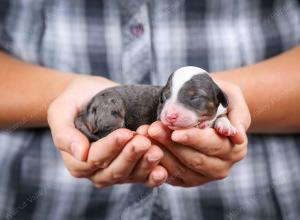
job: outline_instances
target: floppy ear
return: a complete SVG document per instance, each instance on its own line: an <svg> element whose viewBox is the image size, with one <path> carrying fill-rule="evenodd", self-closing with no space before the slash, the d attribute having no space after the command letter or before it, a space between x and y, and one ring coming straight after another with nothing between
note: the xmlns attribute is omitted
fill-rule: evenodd
<svg viewBox="0 0 300 220"><path fill-rule="evenodd" d="M227 107L228 105L228 100L227 96L220 88L212 79L211 77L212 86L215 92L216 98L218 102L222 104L223 107Z"/></svg>
<svg viewBox="0 0 300 220"><path fill-rule="evenodd" d="M217 100L221 103L223 107L227 107L228 105L228 99L226 94L218 87L217 92Z"/></svg>
<svg viewBox="0 0 300 220"><path fill-rule="evenodd" d="M85 118L86 116L84 112L81 112L75 119L74 123L76 128L82 132L89 140L91 142L98 140L99 138L92 133L89 128L85 122L86 121Z"/></svg>

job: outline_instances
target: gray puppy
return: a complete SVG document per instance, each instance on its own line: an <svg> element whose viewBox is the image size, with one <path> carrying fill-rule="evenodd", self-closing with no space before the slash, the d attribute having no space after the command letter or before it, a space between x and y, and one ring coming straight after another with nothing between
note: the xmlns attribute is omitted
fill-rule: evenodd
<svg viewBox="0 0 300 220"><path fill-rule="evenodd" d="M82 112L80 112L75 121L76 128L77 128L87 136L90 141L95 141L107 135L111 132L119 128L127 128L131 130L136 130L140 125L153 123L157 118L157 110L159 102L159 98L162 87L158 86L140 85L126 85L109 88L104 90L95 95Z"/></svg>
<svg viewBox="0 0 300 220"><path fill-rule="evenodd" d="M207 127L213 127L217 130L219 134L226 136L232 136L236 134L236 130L230 123L226 115L228 103L227 97L207 73L203 69L196 67L188 66L179 69L170 76L167 83L164 87L147 85L127 85L114 87L106 89L96 94L83 111L81 111L75 120L75 126L88 137L89 141L95 141L107 135L111 132L119 128L127 128L131 130L136 130L140 125L149 124L157 120L161 120L161 122L173 130L192 127L204 128Z"/></svg>

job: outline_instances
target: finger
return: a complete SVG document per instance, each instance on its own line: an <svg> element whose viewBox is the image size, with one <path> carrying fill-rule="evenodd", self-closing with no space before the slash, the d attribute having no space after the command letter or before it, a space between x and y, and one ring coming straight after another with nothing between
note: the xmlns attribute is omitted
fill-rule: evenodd
<svg viewBox="0 0 300 220"><path fill-rule="evenodd" d="M245 131L249 128L251 122L251 118L248 107L241 91L238 87L234 89L229 89L225 91L228 95L229 99L228 113L228 117L232 125L237 128L237 135L233 136L230 138L233 143L237 144L241 144L245 141L246 137Z"/></svg>
<svg viewBox="0 0 300 220"><path fill-rule="evenodd" d="M59 150L67 152L71 154L78 160L86 160L90 144L88 140L80 131L76 129L74 124L74 120L77 114L77 108L74 103L70 100L66 100L62 98L61 99L54 101L50 106L48 110L48 122L51 132L53 139L55 145Z"/></svg>
<svg viewBox="0 0 300 220"><path fill-rule="evenodd" d="M188 168L182 163L166 149L167 148L162 147L163 153L164 151L164 156L160 163L167 171L168 173L168 177L167 182L172 185L179 186L186 186L184 187L200 185L208 182L210 180L201 174L197 173L192 170Z"/></svg>
<svg viewBox="0 0 300 220"><path fill-rule="evenodd" d="M170 140L171 134L172 131L164 125L159 121L156 121L150 125L148 129L148 133L150 137L164 145L172 143Z"/></svg>
<svg viewBox="0 0 300 220"><path fill-rule="evenodd" d="M216 157L211 156L207 156L201 153L192 148L187 147L183 145L175 145L168 150L174 155L175 155L178 160L187 167L196 172L199 173L204 176L213 179L221 179L225 178L228 174L230 167L231 163L229 162Z"/></svg>
<svg viewBox="0 0 300 220"><path fill-rule="evenodd" d="M157 187L163 184L167 180L168 176L167 170L163 167L159 165L155 167L150 174L147 181L146 181L145 185L149 187Z"/></svg>
<svg viewBox="0 0 300 220"><path fill-rule="evenodd" d="M72 176L79 178L83 177L87 177L93 174L98 168L96 167L91 163L83 162L84 161L79 161L73 157L73 156L66 152L62 151L60 151L62 157L65 165L69 171Z"/></svg>
<svg viewBox="0 0 300 220"><path fill-rule="evenodd" d="M206 155L218 156L223 157L227 155L231 151L232 145L228 139L224 137L219 137L214 130L209 128L205 129L192 128L188 129L177 130L171 133L172 132L163 125L164 124L158 123L153 123L148 130L149 135L154 139L161 143L165 146L176 146L175 142L192 147Z"/></svg>
<svg viewBox="0 0 300 220"><path fill-rule="evenodd" d="M139 127L136 131L137 133L141 135L148 136L148 131L149 125L143 125Z"/></svg>
<svg viewBox="0 0 300 220"><path fill-rule="evenodd" d="M150 140L145 137L140 135L136 135L124 148L120 154L115 158L107 168L102 170L103 171L98 172L92 177L92 181L98 183L103 181L107 182L113 182L126 181L135 166L144 153L150 148L151 144Z"/></svg>
<svg viewBox="0 0 300 220"><path fill-rule="evenodd" d="M201 174L209 178L218 179L222 179L228 175L229 168L231 163L224 161L219 158L215 157L209 157L204 154L199 152L199 148L197 141L195 144L195 149L182 145L172 142L168 136L170 134L159 124L155 124L155 126L149 128L149 134L154 138L165 146L168 146L168 150L185 166L191 169L196 172ZM228 149L222 152L222 149L218 148L213 151L209 148L212 141L215 141L212 136L216 136L216 138L222 138L215 134L215 132L212 128L211 130L214 134L207 136L212 138L212 140L207 140L207 143L204 142L208 148L203 147L207 152L211 154L215 153L224 153L223 157L232 156L227 152L231 152L231 147L230 142L227 138L223 138L228 142L221 141L219 146L225 146L224 149ZM192 141L199 136L198 131L205 131L194 127L192 130L197 133L191 135ZM186 130L178 130L178 132L183 132ZM171 158L168 152L167 154ZM175 130L172 135L176 132ZM190 145L190 141L188 144Z"/></svg>
<svg viewBox="0 0 300 220"><path fill-rule="evenodd" d="M88 157L87 161L91 162L96 166L100 168L106 168L111 162L123 149L127 142L128 142L133 138L134 134L135 133L127 129L122 128L114 131L107 136L97 141L92 143L90 148Z"/></svg>
<svg viewBox="0 0 300 220"><path fill-rule="evenodd" d="M150 173L153 169L155 167L158 165L163 156L163 152L158 146L152 145L149 150L145 153L142 159L137 165L134 169L134 170L130 176L131 179L142 181L145 181L148 177Z"/></svg>
<svg viewBox="0 0 300 220"><path fill-rule="evenodd" d="M233 120L231 116L231 119L229 116L229 120L230 120L232 125L237 129L237 131L236 135L229 137L232 142L233 143L237 145L245 143L247 141L247 137L245 127L238 121Z"/></svg>

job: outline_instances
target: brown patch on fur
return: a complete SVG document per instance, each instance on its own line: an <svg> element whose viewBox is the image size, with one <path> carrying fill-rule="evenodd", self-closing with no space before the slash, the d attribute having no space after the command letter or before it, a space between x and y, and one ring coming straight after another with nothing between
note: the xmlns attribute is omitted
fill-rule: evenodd
<svg viewBox="0 0 300 220"><path fill-rule="evenodd" d="M187 95L191 97L195 95L196 95L196 91L192 89L190 90L188 90Z"/></svg>
<svg viewBox="0 0 300 220"><path fill-rule="evenodd" d="M211 102L208 102L207 108L207 112L210 116L211 115L215 112L213 112L215 108L215 106L214 102L210 101Z"/></svg>

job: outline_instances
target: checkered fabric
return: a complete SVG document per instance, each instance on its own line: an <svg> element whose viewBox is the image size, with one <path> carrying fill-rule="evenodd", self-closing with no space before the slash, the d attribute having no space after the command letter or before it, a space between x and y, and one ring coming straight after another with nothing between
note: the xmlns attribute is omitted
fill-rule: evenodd
<svg viewBox="0 0 300 220"><path fill-rule="evenodd" d="M298 45L300 37L300 14L299 1L291 0L134 0L51 0L0 0L0 46L2 50L24 61L47 67L80 74L101 75L122 83L141 83L164 84L170 73L179 67L187 65L195 65L213 72L252 64L276 55ZM249 148L247 157L233 168L229 177L223 180L192 188L173 187L165 184L157 189L147 189L140 185L119 185L105 189L95 189L88 180L73 178L66 169L51 139L49 129L16 129L21 124L16 124L10 129L0 131L0 219L74 220L93 219L135 219L216 220L229 219L255 220L259 219L270 220L282 219L289 220L300 219L300 135L285 135L279 136L249 135Z"/></svg>

